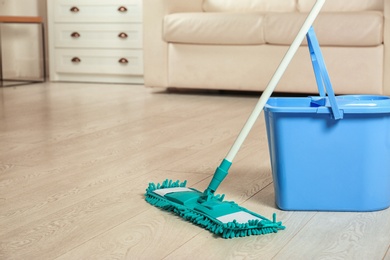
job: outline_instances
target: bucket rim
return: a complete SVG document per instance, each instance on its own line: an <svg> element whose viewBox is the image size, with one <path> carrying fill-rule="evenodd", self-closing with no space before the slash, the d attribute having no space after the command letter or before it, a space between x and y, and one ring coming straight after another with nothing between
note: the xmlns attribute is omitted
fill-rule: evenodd
<svg viewBox="0 0 390 260"><path fill-rule="evenodd" d="M264 108L264 110L268 112L299 113L331 113L331 105L328 97L310 96L306 97L271 97L268 101ZM377 113L381 114L386 113L390 113L390 97L382 95L341 95L335 97L340 110L345 114L372 114ZM319 104L318 100L322 100L324 104Z"/></svg>

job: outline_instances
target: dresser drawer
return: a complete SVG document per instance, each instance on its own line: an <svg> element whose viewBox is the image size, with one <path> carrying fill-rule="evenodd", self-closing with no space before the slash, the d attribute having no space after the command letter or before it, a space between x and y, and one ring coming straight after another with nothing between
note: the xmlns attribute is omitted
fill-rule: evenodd
<svg viewBox="0 0 390 260"><path fill-rule="evenodd" d="M142 50L100 50L56 49L55 52L55 68L57 73L70 73L77 74L81 73L92 74L131 75L143 75L143 59Z"/></svg>
<svg viewBox="0 0 390 260"><path fill-rule="evenodd" d="M55 24L55 47L85 48L117 48L140 49L142 48L142 24L128 24L124 23L114 24Z"/></svg>
<svg viewBox="0 0 390 260"><path fill-rule="evenodd" d="M63 0L56 0L54 7L54 21L57 22L142 22L142 1L138 0Z"/></svg>

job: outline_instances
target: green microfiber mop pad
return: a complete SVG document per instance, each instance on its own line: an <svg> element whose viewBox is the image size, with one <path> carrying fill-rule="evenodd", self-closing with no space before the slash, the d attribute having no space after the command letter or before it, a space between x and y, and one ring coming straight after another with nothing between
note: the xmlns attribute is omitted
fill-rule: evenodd
<svg viewBox="0 0 390 260"><path fill-rule="evenodd" d="M280 222L276 222L276 214L273 214L273 221L239 206L235 203L230 201L224 201L224 195L206 194L195 189L191 188L186 188L186 181L182 182L169 180L166 180L160 184L150 183L146 191L146 201L155 206L174 213L185 219L205 228L215 234L227 238L241 237L253 235L258 235L271 233L275 233L286 228Z"/></svg>

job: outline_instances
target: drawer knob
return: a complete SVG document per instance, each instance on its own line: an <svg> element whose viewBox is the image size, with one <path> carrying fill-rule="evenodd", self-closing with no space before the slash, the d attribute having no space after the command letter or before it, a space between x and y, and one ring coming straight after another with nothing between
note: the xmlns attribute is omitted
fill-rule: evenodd
<svg viewBox="0 0 390 260"><path fill-rule="evenodd" d="M127 12L127 8L123 6L122 6L118 8L118 11L121 12Z"/></svg>
<svg viewBox="0 0 390 260"><path fill-rule="evenodd" d="M73 7L69 10L74 13L76 13L80 11L79 8L74 6L75 7Z"/></svg>
<svg viewBox="0 0 390 260"><path fill-rule="evenodd" d="M127 64L128 62L129 61L125 58L121 58L121 60L120 58L118 62L122 64Z"/></svg>
<svg viewBox="0 0 390 260"><path fill-rule="evenodd" d="M80 36L81 35L77 32L73 32L71 35L72 38L79 38Z"/></svg>
<svg viewBox="0 0 390 260"><path fill-rule="evenodd" d="M71 62L72 60L72 63L80 63L81 61L81 59L77 57L73 57L75 58L72 58Z"/></svg>
<svg viewBox="0 0 390 260"><path fill-rule="evenodd" d="M128 35L125 33L123 32L119 34L118 37L124 39L128 38Z"/></svg>

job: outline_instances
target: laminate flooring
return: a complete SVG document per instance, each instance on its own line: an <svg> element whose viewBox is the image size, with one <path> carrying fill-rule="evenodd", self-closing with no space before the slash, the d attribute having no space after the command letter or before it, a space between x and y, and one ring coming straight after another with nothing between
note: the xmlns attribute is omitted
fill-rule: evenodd
<svg viewBox="0 0 390 260"><path fill-rule="evenodd" d="M281 211L275 206L273 185L264 119L261 115L234 162L229 174L217 192L224 193L227 200L232 200L249 209L270 218L275 211L287 229L274 234L233 239L223 239L170 213L156 208L145 202L144 194L149 182L160 182L166 179L187 180L188 186L203 190L207 186L214 171L228 151L257 100L255 95L207 92L170 92L150 89L137 85L62 83L49 83L0 88L0 259L231 259L390 259L390 210L371 212L305 212Z"/></svg>

